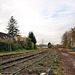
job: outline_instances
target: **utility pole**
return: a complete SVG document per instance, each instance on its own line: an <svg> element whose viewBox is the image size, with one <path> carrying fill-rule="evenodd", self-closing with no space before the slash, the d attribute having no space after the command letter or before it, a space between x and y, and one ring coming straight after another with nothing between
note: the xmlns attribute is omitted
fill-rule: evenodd
<svg viewBox="0 0 75 75"><path fill-rule="evenodd" d="M43 44L43 38L42 40L42 46Z"/></svg>

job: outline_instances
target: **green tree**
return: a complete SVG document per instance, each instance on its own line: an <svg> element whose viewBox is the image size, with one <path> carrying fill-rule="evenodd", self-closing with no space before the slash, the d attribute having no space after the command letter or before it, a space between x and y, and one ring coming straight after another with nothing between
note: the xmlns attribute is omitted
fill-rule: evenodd
<svg viewBox="0 0 75 75"><path fill-rule="evenodd" d="M14 16L11 16L10 20L9 20L7 28L8 32L8 34L13 38L11 39L15 40L15 38L18 34L19 36L19 31L16 20L12 17Z"/></svg>
<svg viewBox="0 0 75 75"><path fill-rule="evenodd" d="M26 49L29 49L27 50L32 49L32 43L30 38L26 38Z"/></svg>
<svg viewBox="0 0 75 75"><path fill-rule="evenodd" d="M50 41L48 44L49 45L51 45Z"/></svg>
<svg viewBox="0 0 75 75"><path fill-rule="evenodd" d="M50 47L51 49L52 45L49 41L48 46L49 49Z"/></svg>
<svg viewBox="0 0 75 75"><path fill-rule="evenodd" d="M29 36L27 37L31 38L31 40L34 44L34 48L35 50L36 43L36 39L33 33L34 32L29 32Z"/></svg>
<svg viewBox="0 0 75 75"><path fill-rule="evenodd" d="M34 49L34 43L32 41L32 49Z"/></svg>

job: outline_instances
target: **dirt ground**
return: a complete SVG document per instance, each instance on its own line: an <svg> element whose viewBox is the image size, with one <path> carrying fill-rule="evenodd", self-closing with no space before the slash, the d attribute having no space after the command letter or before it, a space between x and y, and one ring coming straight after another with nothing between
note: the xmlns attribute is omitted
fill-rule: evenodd
<svg viewBox="0 0 75 75"><path fill-rule="evenodd" d="M61 57L61 61L62 61L64 68L63 66L64 69L63 74L66 75L75 75L75 54L71 54L66 52L66 53L61 51L60 53Z"/></svg>

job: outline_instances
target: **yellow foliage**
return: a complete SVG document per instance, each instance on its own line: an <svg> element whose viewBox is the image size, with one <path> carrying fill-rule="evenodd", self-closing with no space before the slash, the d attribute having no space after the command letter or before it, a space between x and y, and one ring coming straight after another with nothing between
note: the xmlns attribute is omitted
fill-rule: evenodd
<svg viewBox="0 0 75 75"><path fill-rule="evenodd" d="M7 41L9 43L13 43L15 42L11 39L5 39L5 41Z"/></svg>
<svg viewBox="0 0 75 75"><path fill-rule="evenodd" d="M0 75L2 75L2 73L0 73Z"/></svg>
<svg viewBox="0 0 75 75"><path fill-rule="evenodd" d="M0 42L2 39L3 38L0 38Z"/></svg>

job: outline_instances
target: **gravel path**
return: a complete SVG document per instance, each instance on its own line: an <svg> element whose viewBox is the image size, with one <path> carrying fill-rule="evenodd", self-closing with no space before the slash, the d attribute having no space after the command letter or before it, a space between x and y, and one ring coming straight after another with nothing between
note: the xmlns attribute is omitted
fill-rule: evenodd
<svg viewBox="0 0 75 75"><path fill-rule="evenodd" d="M61 59L64 65L64 75L75 75L75 55L73 54L68 53L60 52L61 56Z"/></svg>

